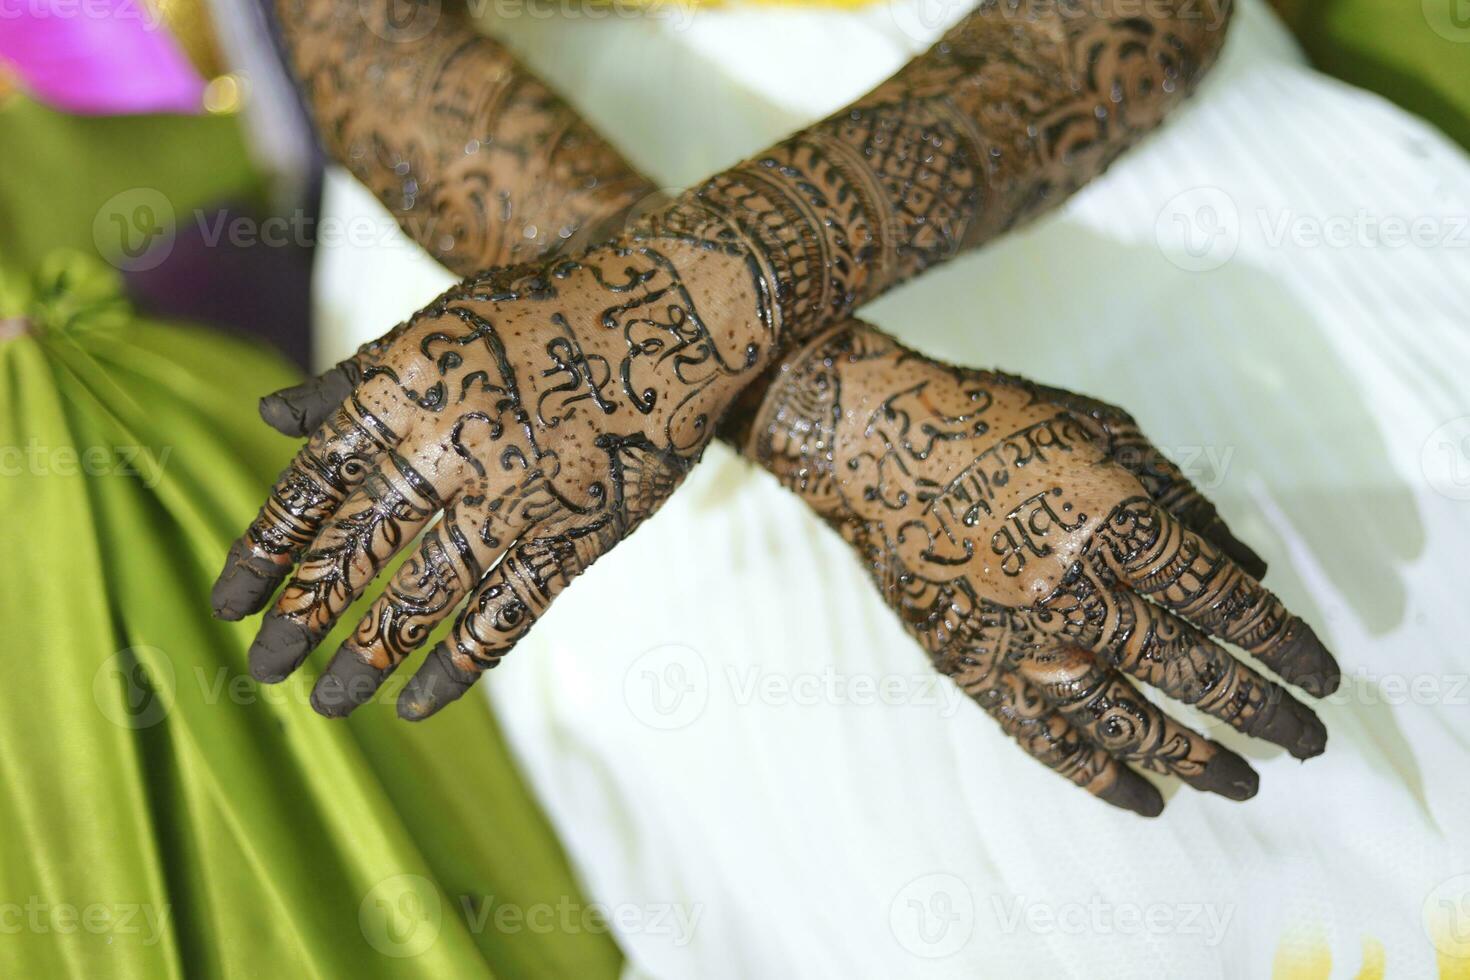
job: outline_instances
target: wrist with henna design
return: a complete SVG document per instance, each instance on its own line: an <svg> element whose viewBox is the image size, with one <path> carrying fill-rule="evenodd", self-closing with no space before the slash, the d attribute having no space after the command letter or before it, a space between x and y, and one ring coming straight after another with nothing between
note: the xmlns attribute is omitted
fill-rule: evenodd
<svg viewBox="0 0 1470 980"><path fill-rule="evenodd" d="M283 429L308 430L342 394L365 382L305 454L310 474L292 470L227 567L226 607L246 589L248 602L263 601L326 515L337 512L310 548L251 659L291 668L370 577L440 506L432 478L390 456L393 471L355 507L339 506L352 474L397 437L364 390L442 412L457 378L463 405L475 379L495 377L496 418L477 410L460 415L453 448L485 487L488 470L474 448L500 448L507 412L526 438L506 440L503 471L530 474L518 495L463 493L458 500L473 515L463 528L453 505L335 661L314 699L321 709L340 714L366 693L452 609L486 564L475 551L506 552L456 626L454 644L437 650L400 705L416 717L456 696L518 637L561 586L657 505L709 437L709 420L737 394L747 407L760 401L747 386L777 340L804 336L887 286L1036 213L1085 180L1158 119L1214 55L1205 24L1190 36L1147 23L1117 27L1078 15L1029 21L1032 36L1013 50L1009 22L1023 8L994 5L975 14L931 52L857 105L695 190L636 228L622 245L597 250L579 260L479 276L318 384L267 402L267 417ZM1237 795L1253 776L1243 762L1195 736L1181 753L1179 730L1144 716L1140 737L1101 748L1097 725L1080 738L1057 710L1034 712L1044 680L1023 678L1009 656L1003 684L962 681L1028 749L1113 802L1151 812L1157 794L1120 762L1178 773L1198 785ZM520 319L511 305L591 297L593 309L530 316L549 361L532 420L494 320ZM1309 754L1318 732L1265 686L1229 686L1262 696L1232 722ZM1159 499L1172 493L1196 526L1247 557L1192 487L1152 453L1138 474ZM384 357L411 333L420 339L417 361L435 360L439 380L425 391L406 384ZM655 422L631 439L586 425L595 408L606 418L627 407ZM570 323L589 321L621 334L608 353L621 357L616 386L608 354L590 352ZM605 452L608 479L565 477L564 450ZM631 169L599 149L591 186L639 188ZM498 220L537 221L549 202L507 192ZM461 370L465 346L496 345L494 372ZM503 233L474 235L485 261L499 261ZM465 223L490 223L496 217L458 202ZM454 51L494 42L462 36L441 42ZM407 139L463 147L454 132ZM462 440L465 418L494 436ZM463 268L474 249L458 249L449 262ZM1294 625L1290 648L1314 644ZM519 535L508 551L492 527ZM768 469L778 469L776 456L755 454ZM628 504L628 473L641 489ZM902 591L883 594L902 612ZM882 342L868 327L846 331ZM447 106L445 118L476 118Z"/></svg>

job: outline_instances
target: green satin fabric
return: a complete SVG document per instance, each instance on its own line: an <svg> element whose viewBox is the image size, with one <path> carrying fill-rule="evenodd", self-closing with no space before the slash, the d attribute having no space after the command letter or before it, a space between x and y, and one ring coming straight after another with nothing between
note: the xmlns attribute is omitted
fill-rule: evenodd
<svg viewBox="0 0 1470 980"><path fill-rule="evenodd" d="M1463 0L1272 0L1317 68L1357 85L1375 91L1431 122L1465 147L1470 149L1470 5Z"/></svg>
<svg viewBox="0 0 1470 980"><path fill-rule="evenodd" d="M550 932L495 913L498 907L586 909L556 839L521 780L483 699L472 697L421 726L397 721L390 694L341 723L315 717L307 702L313 668L274 691L249 681L245 654L255 624L216 623L209 614L209 585L232 536L250 520L264 490L293 447L251 416L256 394L293 381L291 370L257 346L198 329L140 321L116 297L117 283L94 259L52 261L27 302L11 276L0 293L0 314L30 313L37 333L0 342L0 614L9 648L0 668L7 703L0 724L0 976L146 978L230 976L596 977L616 975L620 956L604 930L578 914L553 916Z"/></svg>
<svg viewBox="0 0 1470 980"><path fill-rule="evenodd" d="M403 677L345 723L316 717L307 700L316 665L276 689L260 687L247 676L246 653L256 623L219 623L210 616L209 589L231 539L244 528L296 444L270 431L254 414L257 396L298 379L275 354L219 332L142 320L120 299L118 276L95 256L91 223L99 203L130 187L166 188L177 209L250 188L238 165L211 170L197 165L238 151L238 135L215 119L73 120L22 102L0 112L5 147L23 147L0 174L0 319L25 315L33 329L0 344L0 688L0 978L341 977L614 977L621 971L621 953L581 893L551 828L525 786L484 699L472 696L420 726L398 721L392 703ZM322 661L364 610L361 603L315 661ZM92 254L50 251L80 245Z"/></svg>
<svg viewBox="0 0 1470 980"><path fill-rule="evenodd" d="M261 204L267 196L262 178L255 168L236 116L69 116L17 95L0 105L0 145L5 151L0 177L0 265L29 270L56 247L74 248L89 252L118 245L118 232L107 223L114 211L130 218L136 203L156 201L136 194L140 189L162 195L181 224L193 223L192 209L227 200L239 204Z"/></svg>

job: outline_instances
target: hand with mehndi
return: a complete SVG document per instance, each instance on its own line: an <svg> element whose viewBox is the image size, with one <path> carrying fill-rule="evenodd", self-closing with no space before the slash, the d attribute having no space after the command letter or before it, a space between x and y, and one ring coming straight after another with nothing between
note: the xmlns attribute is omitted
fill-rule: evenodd
<svg viewBox="0 0 1470 980"><path fill-rule="evenodd" d="M772 376L760 367L895 283L1036 216L1096 174L1186 95L1217 52L1229 3L1204 18L1194 4L1142 21L1026 3L982 5L925 55L857 104L685 195L620 241L575 260L481 274L321 378L262 401L265 418L287 434L315 434L230 557L214 595L217 612L233 619L261 608L299 562L251 653L254 673L276 681L295 667L389 558L427 527L422 542L319 682L312 701L323 714L346 714L473 591L448 643L437 648L399 701L405 717L424 717L463 692L483 668L493 666L567 582L656 507L697 457L722 410L738 397L745 422ZM386 12L342 0L280 0L288 44L330 150L393 209L411 236L460 273L521 258L575 252L576 242L595 240L652 186L494 42L443 18L425 38L395 44L359 21ZM1039 688L1017 665L1008 659L985 703L1035 752L1067 763L1098 794L1148 811L1148 785L1104 754L1093 755L1056 714L1032 716ZM1126 463L1160 504L1246 559L1210 509L1146 444L1122 414L1058 391L1046 393ZM1267 697L1238 711L1239 722L1308 753L1320 726ZM1198 784L1245 786L1250 772L1210 746L1195 739L1174 764ZM992 598L986 580L1005 573L970 563L963 570L995 612L1017 602L1013 587ZM758 438L743 447L778 472L784 459ZM787 358L775 389L790 393L795 361ZM850 321L845 333L885 344L872 330ZM1234 685L1252 695L1274 688Z"/></svg>
<svg viewBox="0 0 1470 980"><path fill-rule="evenodd" d="M686 287L660 253L611 245L572 260L498 270L462 282L353 363L358 375L345 397L279 480L259 518L235 546L214 595L217 614L233 619L258 610L297 565L251 650L251 671L261 681L274 682L289 676L394 555L427 529L415 555L398 572L317 685L312 702L326 714L344 714L373 694L392 669L472 592L450 640L436 648L400 697L404 717L422 718L460 695L485 668L493 667L568 582L631 531L666 499L710 440L715 421L758 364L763 349L705 321L700 310L745 310L752 302L750 281L704 275L705 291Z"/></svg>
<svg viewBox="0 0 1470 980"><path fill-rule="evenodd" d="M1147 815L1162 811L1162 797L1130 767L1176 776L1195 788L1242 800L1255 794L1258 776L1240 756L1178 723L1142 695L1135 684L1144 683L1241 731L1283 746L1300 760L1323 752L1327 734L1319 719L1285 690L1219 644L1235 643L1277 674L1319 698L1337 689L1339 669L1311 629L1258 583L1264 563L1232 536L1214 509L1119 409L1002 374L954 369L907 350L871 328L847 325L825 335L785 361L760 407L745 422L742 450L802 498L849 542L883 596L936 664L1040 761L1110 803Z"/></svg>

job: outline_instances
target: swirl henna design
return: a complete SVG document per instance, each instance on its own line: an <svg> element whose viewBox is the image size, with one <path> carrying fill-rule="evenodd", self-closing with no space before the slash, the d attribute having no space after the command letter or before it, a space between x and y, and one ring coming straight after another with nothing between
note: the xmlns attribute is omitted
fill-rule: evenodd
<svg viewBox="0 0 1470 980"><path fill-rule="evenodd" d="M277 582L299 562L252 650L252 670L264 681L286 677L391 558L444 513L349 643L353 677L380 680L426 636L430 623L475 590L456 628L454 650L431 662L414 692L434 685L434 665L453 666L460 676L492 666L568 582L640 523L672 492L712 434L720 386L753 368L757 353L751 345L726 350L712 336L692 295L656 253L616 250L602 257L499 270L468 281L413 318L365 371L349 400L380 439L370 473L352 480L327 463L349 454L341 445L357 431L337 422L321 430L289 467L248 535L250 563L229 568L220 588L232 596L269 597Z"/></svg>
<svg viewBox="0 0 1470 980"><path fill-rule="evenodd" d="M1072 99L1079 105L1120 101L1118 85L1094 90L1117 64L1088 32L1074 30L1080 10L1037 10L1035 5L989 5L982 8L928 55L856 108L808 130L764 157L717 178L637 227L623 242L604 247L576 262L506 270L477 278L371 346L317 383L265 400L262 413L282 430L310 431L326 409L348 394L367 390L392 398L381 378L391 378L415 409L437 412L472 395L494 406L495 415L476 407L453 424L456 433L476 415L492 440L504 437L506 410L530 415L505 371L516 366L494 342L495 329L485 311L458 304L538 302L561 293L547 284L567 270L587 270L599 289L631 298L603 312L601 327L621 330L623 345L609 352L586 351L587 325L558 310L543 319L561 336L539 376L563 379L538 391L535 423L550 431L560 416L545 414L546 399L589 398L608 419L625 406L647 415L658 402L676 409L660 431L612 426L602 434L643 451L633 469L652 479L647 511L656 506L709 438L710 420L752 379L778 342L799 337L863 296L1028 217L1100 168L1186 91L1212 56L1220 36L1205 25L1127 25L1126 31L1168 37L1177 57L1159 57L1156 84L1135 86L1141 105L1153 98L1153 109L1122 112L1101 138L1061 140L1055 136L1075 126L1063 117L1042 140L1028 123L1037 172L1032 194L1017 194L1003 167L973 165L1002 155L908 130L902 113L924 110L961 118L960 103L950 100L957 65L1001 86L1005 60L981 57L988 43L1031 31L1044 41L1027 47L1026 58L1066 56L1059 62L1032 68L1031 75L1070 71L1052 92L1054 108ZM215 594L218 613L236 618L261 607L299 555L311 555L264 625L252 662L260 676L273 679L290 670L404 538L373 540L327 527L312 546L270 551L258 546L273 511L289 513L298 535L323 524L323 513L297 513L275 499L233 551ZM399 603L369 617L385 635L381 650L348 650L361 664L344 663L342 677L370 670L373 685L433 623L408 625L410 608L422 617L442 616L459 598L445 584L453 577L462 596L497 556L524 545L510 536L528 534L526 548L558 538L580 538L587 525L553 526L554 534L530 533L531 505L506 527L505 497L484 486L461 489L467 508L484 508L459 529L466 508L448 500L444 534L431 533L390 590ZM424 322L451 309L466 324L478 316L483 323L455 343L488 345L502 373L469 369L453 350L435 364L442 377L422 390L401 382L392 363L430 358L429 349L406 355ZM426 686L458 691L493 657L481 655L465 629L468 613L456 625L454 649L442 648L422 673L443 682L413 682L405 697ZM532 472L528 483L556 488L556 451L530 458L519 446L505 452ZM548 599L583 566L551 563L551 574L524 577L523 588ZM1020 122L1009 110L990 120L972 119L968 136L1001 133ZM968 187L955 198L949 177L936 183L927 167L941 156ZM289 470L275 498L315 472L309 456ZM472 478L500 486L474 456L454 436L454 454L475 463ZM914 210L930 191L940 191L964 207ZM402 482L446 489L410 466L398 469ZM723 331L700 318L696 291L718 315ZM625 402L604 396L615 363ZM519 593L514 618L521 625L536 606ZM373 418L384 427L402 428L390 411ZM349 500L342 513L348 517L370 504ZM870 192L855 204L848 187L862 185ZM660 376L674 393L637 379ZM973 110L991 95L971 93L967 105ZM977 22L986 18L1007 22L1006 32ZM868 121L867 136L855 137L860 115ZM1094 105L1091 116L1102 121L1111 110ZM725 350L711 340L717 334L735 342ZM637 526L624 515L603 525ZM342 655L323 679L330 688ZM806 178L821 171L826 190ZM330 588L315 583L325 574L335 579ZM661 269L669 280L648 288ZM420 436L420 455L435 440ZM294 610L287 599L312 599ZM863 243L833 259L850 241ZM428 711L444 700L428 698Z"/></svg>
<svg viewBox="0 0 1470 980"><path fill-rule="evenodd" d="M694 191L661 225L675 235L694 234L712 211L763 246L797 321L814 304L873 295L966 247L975 246L1057 204L1155 126L1193 87L1218 54L1232 0L1166 0L1143 17L1131 3L1110 11L1079 0L984 0L933 48L863 99ZM655 191L600 135L495 42L453 16L428 15L412 0L275 0L289 57L329 153L369 186L417 242L462 275L599 241L620 226L622 214Z"/></svg>
<svg viewBox="0 0 1470 980"><path fill-rule="evenodd" d="M1280 744L1300 759L1323 751L1327 733L1315 715L1278 684L1227 652L1213 637L1236 644L1286 680L1319 697L1337 689L1339 669L1314 632L1216 545L1187 526L1200 515L1177 478L1152 485L1117 461L1114 412L1078 413L1088 402L999 373L957 370L915 354L869 327L842 325L787 359L746 428L744 451L811 506L854 548L886 600L944 673L991 713L1030 750L1034 741L1068 763L1053 767L1104 799L1147 813L1162 802L1133 781L1083 763L1089 745L1114 760L1240 800L1255 794L1256 775L1238 755L1176 723L1137 690L1136 680L1250 735ZM1129 422L1129 445L1143 438Z"/></svg>
<svg viewBox="0 0 1470 980"><path fill-rule="evenodd" d="M1265 561L1232 533L1215 507L1172 462L1145 437L1133 417L1122 409L1099 400L1057 388L1037 384L1012 375L1001 375L1008 381L1029 391L1034 400L1050 402L1066 409L1092 429L1112 460L1131 472L1146 488L1150 497L1179 518L1183 524L1211 541L1254 579L1263 578L1268 568Z"/></svg>

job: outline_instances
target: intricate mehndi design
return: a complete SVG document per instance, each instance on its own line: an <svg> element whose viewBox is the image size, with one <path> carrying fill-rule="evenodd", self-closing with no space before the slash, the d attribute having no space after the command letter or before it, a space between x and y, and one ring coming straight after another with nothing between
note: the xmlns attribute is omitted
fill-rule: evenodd
<svg viewBox="0 0 1470 980"><path fill-rule="evenodd" d="M628 167L614 149L558 97L518 65L499 44L475 34L458 19L408 0L279 0L279 17L294 69L329 154L351 170L434 257L463 273L540 257L552 249L575 248L608 237L601 222L648 198L655 189Z"/></svg>
<svg viewBox="0 0 1470 980"><path fill-rule="evenodd" d="M299 554L302 565L263 628L251 659L259 677L284 677L396 550L444 510L319 684L313 700L327 714L351 710L474 588L449 644L437 648L399 702L406 717L422 717L458 695L511 647L565 584L657 507L697 457L723 407L739 400L726 431L833 521L875 570L882 592L934 656L1031 753L1115 804L1154 813L1162 800L1126 761L1238 797L1253 791L1255 774L1237 757L1166 719L1121 678L1120 669L1303 755L1319 750L1324 734L1312 714L1162 608L1138 600L1146 593L1301 679L1313 667L1330 687L1331 661L1305 628L1209 544L1179 529L1165 508L1257 571L1259 560L1229 535L1211 507L1117 409L1001 375L954 371L904 352L872 329L850 323L761 377L779 344L811 335L868 297L1057 203L1160 119L1214 56L1224 16L1159 20L1100 18L1071 3L985 3L934 49L859 103L698 188L634 226L622 240L579 257L477 275L322 379L265 400L262 413L283 431L307 433L350 393L349 405L306 448L227 563L215 604L232 617L260 607ZM446 21L408 47L361 34L355 6L324 0L285 10L293 52L331 148L395 210L409 233L458 271L561 251L610 227L650 188L612 150L493 43ZM1102 458L1116 460L1106 508L1084 493ZM356 79L397 78L385 100L354 95ZM844 411L840 391L871 409L856 440ZM445 238L414 217L421 204L458 231ZM479 173L449 179L468 156ZM364 462L358 430L375 436ZM1053 485L1028 481L1052 466Z"/></svg>
<svg viewBox="0 0 1470 980"><path fill-rule="evenodd" d="M1205 634L1238 644L1286 678L1321 696L1337 686L1337 668L1311 630L1191 524L1219 536L1218 518L1189 507L1182 521L1163 502L1196 497L1178 471L1165 481L1159 458L1137 463L1114 454L1143 440L1121 411L996 373L956 370L912 353L871 328L846 324L787 359L750 424L744 450L825 518L852 546L908 629L957 683L1024 742L1064 740L1066 749L1048 748L1054 764L1076 782L1104 795L1145 792L1135 783L1119 784L1119 761L1178 776L1195 785L1243 798L1254 792L1255 776L1240 758L1171 721L1132 686L1126 674L1250 734L1277 742L1302 758L1321 752L1327 735L1316 717L1277 685L1226 652ZM1028 684L1051 710L1017 715L1017 692ZM1139 474L1156 484L1152 495Z"/></svg>

